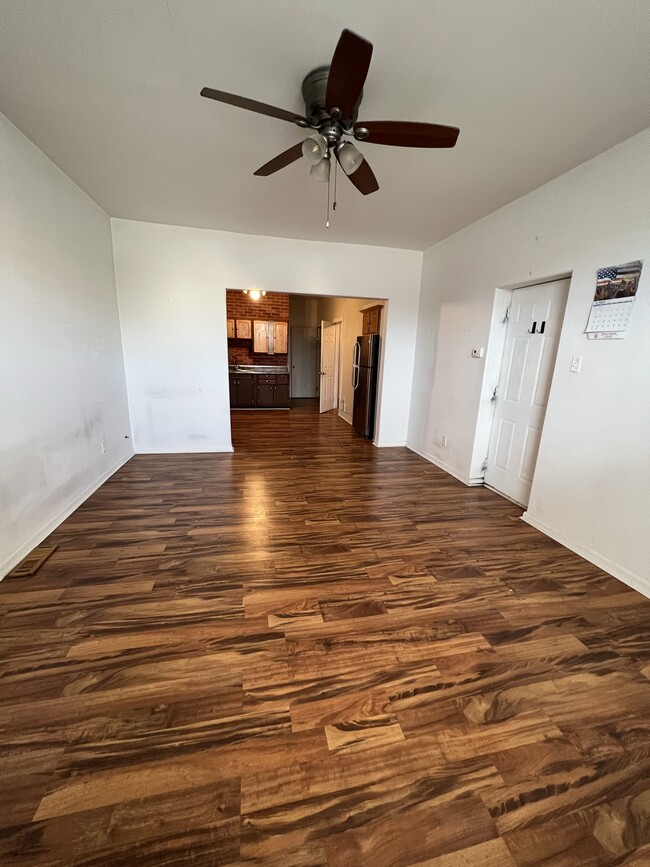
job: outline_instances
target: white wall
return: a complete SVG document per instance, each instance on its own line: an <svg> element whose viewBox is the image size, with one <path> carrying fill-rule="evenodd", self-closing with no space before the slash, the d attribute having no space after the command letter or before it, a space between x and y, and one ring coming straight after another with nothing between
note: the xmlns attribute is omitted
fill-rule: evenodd
<svg viewBox="0 0 650 867"><path fill-rule="evenodd" d="M110 223L108 216L6 119L0 114L0 469L0 576L9 571L132 453L124 373L114 280Z"/></svg>
<svg viewBox="0 0 650 867"><path fill-rule="evenodd" d="M381 415L378 445L405 444L412 375L422 254L417 251L267 237L145 223L116 219L112 221L117 283L135 450L139 452L227 451L231 449L227 366L225 289L254 287L307 295L342 295L360 297L385 297L391 300L384 354L383 404L391 409Z"/></svg>
<svg viewBox="0 0 650 867"><path fill-rule="evenodd" d="M485 361L470 358L471 347L487 344L496 289L571 272L569 297L527 517L529 522L627 582L650 593L650 553L647 528L650 498L650 130L645 131L425 251L423 266L416 359L408 444L468 482L480 477L489 423L489 397L495 381L484 373ZM640 258L646 262L625 341L588 341L584 332L595 287L597 268ZM584 356L580 375L568 373L573 355ZM450 439L446 450L436 443L442 434Z"/></svg>

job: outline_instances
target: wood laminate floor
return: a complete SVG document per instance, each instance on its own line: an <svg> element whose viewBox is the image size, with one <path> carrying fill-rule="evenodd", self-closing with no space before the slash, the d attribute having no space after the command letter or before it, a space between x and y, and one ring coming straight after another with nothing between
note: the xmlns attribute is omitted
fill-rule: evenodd
<svg viewBox="0 0 650 867"><path fill-rule="evenodd" d="M432 867L537 865L650 865L650 602L519 520L520 509L486 489L468 488L406 449L376 449L331 412L322 418L308 405L291 412L233 413L234 455L136 456L49 537L59 547L33 578L7 578L0 585L0 864L5 865L329 865L428 865Z"/></svg>

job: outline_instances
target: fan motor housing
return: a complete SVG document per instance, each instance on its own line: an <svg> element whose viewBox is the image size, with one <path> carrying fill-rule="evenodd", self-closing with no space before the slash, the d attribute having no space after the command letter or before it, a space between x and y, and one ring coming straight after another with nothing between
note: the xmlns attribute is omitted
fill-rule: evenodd
<svg viewBox="0 0 650 867"><path fill-rule="evenodd" d="M302 84L302 93L305 104L305 114L310 123L316 127L320 127L324 122L331 123L331 118L326 107L326 93L330 66L321 66L308 73ZM345 119L346 127L356 121L363 93L361 92L350 119Z"/></svg>

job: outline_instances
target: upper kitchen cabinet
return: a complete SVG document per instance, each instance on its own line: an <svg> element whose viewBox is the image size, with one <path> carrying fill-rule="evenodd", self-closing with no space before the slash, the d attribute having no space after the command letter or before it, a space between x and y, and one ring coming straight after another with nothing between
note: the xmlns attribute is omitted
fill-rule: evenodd
<svg viewBox="0 0 650 867"><path fill-rule="evenodd" d="M235 324L235 334L238 339L252 339L252 327L251 320L247 319L236 319Z"/></svg>
<svg viewBox="0 0 650 867"><path fill-rule="evenodd" d="M269 353L269 322L264 320L253 320L253 353Z"/></svg>
<svg viewBox="0 0 650 867"><path fill-rule="evenodd" d="M382 308L382 305L377 305L362 311L363 316L362 335L378 334L380 331L380 320Z"/></svg>
<svg viewBox="0 0 650 867"><path fill-rule="evenodd" d="M235 320L232 318L227 318L227 339L231 339L235 337Z"/></svg>
<svg viewBox="0 0 650 867"><path fill-rule="evenodd" d="M278 354L288 354L288 322L284 321L276 321L254 320L253 325L253 353Z"/></svg>
<svg viewBox="0 0 650 867"><path fill-rule="evenodd" d="M288 322L282 321L275 321L273 324L274 344L273 351L278 354L288 354Z"/></svg>

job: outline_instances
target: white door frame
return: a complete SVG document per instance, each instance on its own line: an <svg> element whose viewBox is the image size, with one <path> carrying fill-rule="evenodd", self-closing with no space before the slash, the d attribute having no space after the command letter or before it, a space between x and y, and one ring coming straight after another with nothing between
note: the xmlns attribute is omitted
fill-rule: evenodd
<svg viewBox="0 0 650 867"><path fill-rule="evenodd" d="M499 384L504 357L507 331L507 323L514 292L518 289L541 285L562 280L569 280L569 294L572 272L565 272L556 275L541 277L521 283L497 288L495 294L487 349L479 415L477 423L474 445L473 464L480 455L483 462L479 475L475 471L469 481L469 485L483 485L496 406L496 402L492 399L494 390ZM507 499L510 499L500 491L495 491ZM551 379L551 389L554 370Z"/></svg>
<svg viewBox="0 0 650 867"><path fill-rule="evenodd" d="M335 318L332 323L336 328L336 342L335 353L337 374L336 378L335 395L335 408L340 415L340 401L342 390L342 366L341 362L343 318Z"/></svg>

